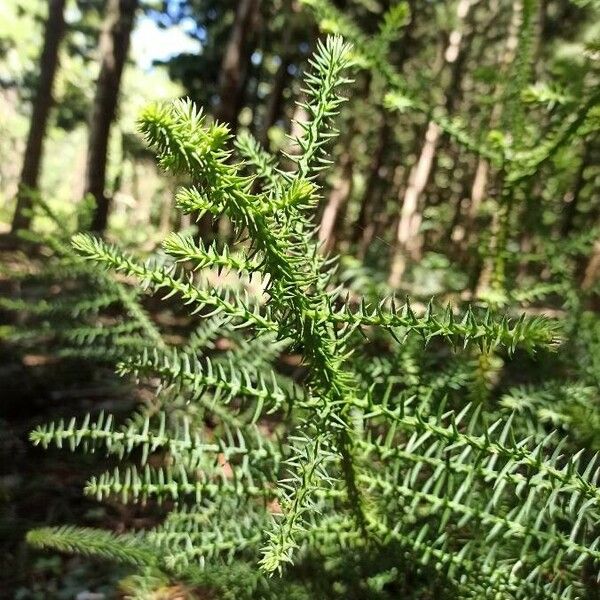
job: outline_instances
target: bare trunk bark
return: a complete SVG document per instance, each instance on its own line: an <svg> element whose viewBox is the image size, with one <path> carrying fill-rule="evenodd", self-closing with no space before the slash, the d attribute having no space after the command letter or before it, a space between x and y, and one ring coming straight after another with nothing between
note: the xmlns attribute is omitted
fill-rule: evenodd
<svg viewBox="0 0 600 600"><path fill-rule="evenodd" d="M291 54L290 49L292 40L293 28L288 25L284 30L281 44L280 63L274 76L261 130L259 140L267 149L269 145L268 133L282 113L284 104L284 93L289 77L288 69L291 61ZM299 7L294 1L286 7L286 14L295 13L299 11Z"/></svg>
<svg viewBox="0 0 600 600"><path fill-rule="evenodd" d="M478 161L476 171L471 190L471 200L468 213L469 219L471 222L477 217L486 192L489 169L489 164L487 160L480 157Z"/></svg>
<svg viewBox="0 0 600 600"><path fill-rule="evenodd" d="M565 195L564 202L565 202L564 217L561 227L561 235L566 236L571 232L574 220L577 212L580 194L585 182L584 174L585 170L592 162L592 144L589 140L584 142L583 154L576 175L572 191Z"/></svg>
<svg viewBox="0 0 600 600"><path fill-rule="evenodd" d="M318 238L325 252L332 250L336 243L336 227L340 220L340 214L345 211L352 192L354 167L355 162L352 156L352 143L357 133L358 124L354 115L347 124L347 134L344 144L345 149L340 160L339 174L329 194L321 219ZM361 96L368 97L371 87L371 78L367 77L361 84Z"/></svg>
<svg viewBox="0 0 600 600"><path fill-rule="evenodd" d="M332 249L335 243L335 229L342 209L349 199L352 189L353 169L354 163L349 153L344 153L340 162L340 174L331 191L322 217L318 235L319 242L323 245L323 250L328 251Z"/></svg>
<svg viewBox="0 0 600 600"><path fill-rule="evenodd" d="M468 249L469 237L474 221L478 214L485 195L489 168L488 162L477 157L475 175L468 194L461 198L457 204L455 214L449 234L449 239L457 243L459 247L459 254L463 255ZM477 36L485 44L490 33L494 30L497 23L500 6L497 0L490 0L489 6L490 10L490 15L486 21L477 31ZM466 181L462 189L468 188ZM491 111L497 110L497 103ZM490 117L491 121L496 117Z"/></svg>
<svg viewBox="0 0 600 600"><path fill-rule="evenodd" d="M160 217L158 230L160 237L166 236L171 230L171 219L172 205L171 198L165 196L162 200Z"/></svg>
<svg viewBox="0 0 600 600"><path fill-rule="evenodd" d="M417 239L422 217L418 205L419 199L428 181L441 132L440 127L430 120L425 135L425 139L417 163L411 170L407 187L405 191L402 204L401 215L397 231L397 241L412 259L420 258L421 242Z"/></svg>
<svg viewBox="0 0 600 600"><path fill-rule="evenodd" d="M106 194L106 172L110 131L115 116L121 80L129 46L138 0L108 0L105 17L99 43L101 65L96 90L90 124L87 159L85 193L94 196L96 203L96 208L91 226L92 230L101 233L105 230L107 224L110 200Z"/></svg>
<svg viewBox="0 0 600 600"><path fill-rule="evenodd" d="M468 211L468 218L469 224L473 222L479 212L482 203L486 193L490 167L486 158L479 157L475 175L471 189L469 210ZM518 44L518 37L522 11L522 0L514 0L512 16L505 48L500 61L499 67L502 73L506 73L509 66L513 62ZM500 103L496 103L493 108L489 120L489 129L493 129L498 126L502 113L502 107ZM492 95L498 93L497 88Z"/></svg>
<svg viewBox="0 0 600 600"><path fill-rule="evenodd" d="M371 243L374 226L373 222L375 194L378 184L390 133L390 127L385 118L385 114L383 114L381 123L378 134L377 143L369 169L369 173L362 198L358 217L353 232L353 242L360 243L359 254Z"/></svg>
<svg viewBox="0 0 600 600"><path fill-rule="evenodd" d="M586 267L581 285L582 290L586 291L590 290L600 277L600 240L595 242L592 255L590 258Z"/></svg>
<svg viewBox="0 0 600 600"><path fill-rule="evenodd" d="M219 104L216 117L221 121L230 125L232 132L236 129L238 115L242 102L242 92L251 53L248 48L249 42L253 35L258 23L260 0L239 0L237 7L234 21L221 64L219 80Z"/></svg>
<svg viewBox="0 0 600 600"><path fill-rule="evenodd" d="M422 211L419 206L419 200L429 180L436 151L441 135L441 128L431 120L427 127L423 144L417 162L411 170L408 183L402 202L402 207L397 229L395 243L388 282L392 287L397 287L400 283L406 267L408 257L414 260L420 258L422 250L422 239L419 234L419 230L422 220ZM452 66L459 59L464 32L464 22L472 5L471 0L459 0L457 7L457 27L450 33L448 45L444 53L444 63ZM460 82L460 69L452 69L451 81L448 87L446 104L452 101L450 94L455 94Z"/></svg>
<svg viewBox="0 0 600 600"><path fill-rule="evenodd" d="M369 169L369 174L361 202L359 213L354 229L352 242L358 243L357 256L362 259L366 256L366 252L377 233L378 226L382 223L376 221L377 213L383 203L381 198L383 193L379 185L382 179L381 171L384 166L386 153L391 129L386 120L387 116L384 110L380 115L381 122L379 130L376 148ZM417 9L415 0L409 0L409 4L411 17L404 31L402 42L396 64L398 69L401 69L410 56L411 49L415 47L413 36L414 27L417 20Z"/></svg>
<svg viewBox="0 0 600 600"><path fill-rule="evenodd" d="M17 194L16 207L12 223L12 232L30 227L31 216L27 213L31 206L32 197L37 193L39 175L42 157L44 141L49 113L53 102L52 91L55 76L59 61L58 56L60 42L65 29L64 12L65 0L49 0L48 6L49 10L45 28L44 43L40 60L40 76L33 105L30 125Z"/></svg>
<svg viewBox="0 0 600 600"><path fill-rule="evenodd" d="M154 183L152 178L153 172L153 164L143 160L138 160L132 159L132 195L135 206L135 213L132 217L131 221L134 226L139 228L146 229L150 227L152 223L152 201L154 189Z"/></svg>
<svg viewBox="0 0 600 600"><path fill-rule="evenodd" d="M486 195L490 171L490 164L486 158L479 156L471 191L467 216L465 240L467 247L474 242L475 231L474 224ZM515 58L523 7L522 0L514 0L512 6L512 17L509 27L507 41L499 63L499 71L505 75ZM475 265L472 288L475 296L480 296L485 293L490 286L492 281L493 265L488 258ZM495 103L489 118L489 130L497 127L502 116L502 107L501 103ZM491 232L498 232L498 214L495 212L491 225ZM498 94L498 87L494 90L493 95Z"/></svg>

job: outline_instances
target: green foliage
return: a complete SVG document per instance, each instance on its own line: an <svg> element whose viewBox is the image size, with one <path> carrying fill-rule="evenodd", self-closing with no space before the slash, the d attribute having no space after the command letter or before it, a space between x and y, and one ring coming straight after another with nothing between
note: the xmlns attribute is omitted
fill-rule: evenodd
<svg viewBox="0 0 600 600"><path fill-rule="evenodd" d="M34 546L42 548L49 547L65 552L96 556L138 566L152 565L155 561L155 557L149 549L139 545L133 536L117 535L95 529L75 528L68 525L56 528L43 528L30 531L27 536L27 541Z"/></svg>
<svg viewBox="0 0 600 600"><path fill-rule="evenodd" d="M305 85L307 120L287 157L293 165L286 171L247 134L234 144L246 162L234 160L226 126L210 121L187 100L147 108L142 115L139 127L166 170L188 176L191 184L177 193L178 208L196 217L225 215L234 226L236 249L207 245L173 233L163 245L168 257L144 263L104 241L85 234L73 237L74 261L113 292L139 327L141 348L118 344L120 374L131 374L157 390L154 409L144 407L122 426L106 415L41 426L31 433L33 443L115 454L120 465L91 478L84 491L100 500L115 497L124 501L162 502L170 510L163 525L128 537L71 528L33 530L28 537L34 545L90 554L160 569L190 581L219 572L224 562L257 567L248 576L259 597L278 597L282 587L300 595L304 569L317 568L337 583L326 589L314 574L308 587L315 597L394 597L404 576L414 571L449 598L583 598L588 573L598 573L599 466L597 457L575 450L573 441L543 426L532 430L520 419L524 408L507 396L502 410L490 403L489 388L500 363L517 364L536 352L551 360L561 343L556 322L542 317L506 316L469 307L462 311L398 305L394 299L372 302L351 297L336 275L337 261L320 250L311 216L319 198L318 174L327 164L326 144L334 136L333 121L343 101L338 92L355 52L380 67L382 45L356 37L354 50L338 36L319 44ZM170 348L127 288L111 279L105 269L139 280L140 286L167 298L175 297L203 322L186 344ZM406 21L404 7L389 14L380 32L388 43L392 31ZM69 334L89 348L109 336L89 331ZM290 379L280 364L285 357L298 357L299 370ZM435 349L443 364L428 365L423 345ZM226 352L216 349L217 336L231 342ZM131 334L122 322L112 335ZM445 129L453 136L454 124L442 118ZM257 294L246 292L251 282L260 288ZM360 582L353 590L349 583L356 575ZM572 135L563 131L561 145Z"/></svg>

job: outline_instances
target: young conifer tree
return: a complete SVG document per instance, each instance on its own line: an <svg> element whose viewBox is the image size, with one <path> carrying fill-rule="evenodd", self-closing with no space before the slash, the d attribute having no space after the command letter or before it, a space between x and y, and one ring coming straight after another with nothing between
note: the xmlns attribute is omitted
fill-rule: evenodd
<svg viewBox="0 0 600 600"><path fill-rule="evenodd" d="M142 262L99 239L78 233L72 246L82 259L139 281L142 287L178 300L203 319L185 346L149 340L156 330L149 323L143 351L127 350L117 369L156 386L158 411L143 407L122 425L106 413L40 427L30 434L35 444L105 452L117 459L118 467L91 478L84 491L100 501L113 496L124 502L164 501L169 513L155 529L127 534L67 526L32 530L27 537L32 545L98 556L136 566L146 576L160 572L212 586L235 597L384 597L395 581L414 582L418 573L426 590L451 598L583 598L590 573L598 573L600 500L598 459L571 450L571 441L543 428L525 433L517 415L499 417L477 394L476 382L467 382L468 394L458 402L444 399L465 371L431 373L411 384L412 362L423 343L457 348L451 363L485 361L495 353L549 351L558 346L557 325L543 317L510 318L469 308L461 315L429 305L421 313L391 297L374 304L350 298L336 280L336 259L321 253L311 215L319 199L318 174L327 167L326 145L336 134L333 124L354 52L340 37L329 37L318 46L306 83L304 107L309 116L289 156L295 168L287 172L246 133L233 143L242 161L233 160L227 127L209 120L186 99L146 109L139 127L166 170L189 176L191 184L177 192L177 207L195 217L227 215L237 232L235 247L207 246L194 238L172 233L163 243L169 261ZM302 369L291 379L280 367L280 356L298 356ZM215 351L214 339L225 336L230 342L228 350ZM203 275L211 270L221 274L217 287ZM240 577L227 576L226 563L233 563ZM303 577L303 568L325 576Z"/></svg>

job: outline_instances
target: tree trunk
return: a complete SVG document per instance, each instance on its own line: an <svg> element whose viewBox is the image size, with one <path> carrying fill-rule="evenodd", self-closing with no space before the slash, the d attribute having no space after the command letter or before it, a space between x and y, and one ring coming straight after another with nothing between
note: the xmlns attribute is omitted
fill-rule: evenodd
<svg viewBox="0 0 600 600"><path fill-rule="evenodd" d="M168 233L172 231L172 226L173 200L176 191L176 187L170 178L166 183L165 187L160 194L161 202L160 218L158 228L159 238L163 239Z"/></svg>
<svg viewBox="0 0 600 600"><path fill-rule="evenodd" d="M29 227L31 216L27 213L31 206L32 197L37 191L44 141L49 113L53 101L52 92L53 84L58 64L58 54L60 42L65 29L64 12L65 0L49 0L49 8L44 37L44 43L40 60L40 76L33 105L30 126L26 146L17 197L16 207L12 223L12 232Z"/></svg>
<svg viewBox="0 0 600 600"><path fill-rule="evenodd" d="M471 228L478 214L486 193L490 166L486 158L479 157L475 175L471 190L467 222L467 230ZM502 73L506 74L509 66L514 60L518 43L518 38L520 22L522 13L522 0L514 0L512 18L510 25L505 48L501 58L499 67ZM498 101L494 106L491 113L489 121L489 130L493 129L498 126L502 113L502 105ZM497 94L498 88L492 93L492 97Z"/></svg>
<svg viewBox="0 0 600 600"><path fill-rule="evenodd" d="M282 113L284 102L284 93L289 77L288 68L290 64L289 55L289 46L291 42L291 29L289 26L284 33L283 50L280 57L281 61L274 76L259 138L259 140L267 149L269 146L269 131L276 122Z"/></svg>
<svg viewBox="0 0 600 600"><path fill-rule="evenodd" d="M478 214L485 195L489 166L488 162L476 156L475 175L468 194L461 198L457 204L454 217L447 238L458 244L458 254L464 256L468 251L469 233ZM478 48L474 48L475 52L483 52L484 48L490 43L489 37L494 31L497 25L500 7L498 1L494 0L490 5L490 15L484 24L476 30L477 36L481 41ZM466 180L462 187L466 190L468 186ZM497 103L492 110L496 110ZM464 221L460 220L465 216Z"/></svg>
<svg viewBox="0 0 600 600"><path fill-rule="evenodd" d="M515 59L519 43L519 33L523 17L523 0L513 0L512 7L512 16L509 28L508 35L504 51L501 57L499 68L501 73L506 76L509 72L509 68ZM486 193L490 169L487 159L480 157L472 190L469 213L471 238L476 234L472 226L473 220L476 216ZM489 257L484 260L474 294L478 297L484 295L494 281L494 268L492 259ZM500 223L502 219L499 211L495 211L491 225L492 237L491 244L493 256L502 245L499 237ZM501 121L503 112L503 105L499 102L494 105L490 116L489 129L497 128ZM499 83L494 93L495 96L503 83Z"/></svg>
<svg viewBox="0 0 600 600"><path fill-rule="evenodd" d="M336 243L336 226L341 220L340 214L345 211L352 192L355 161L353 157L353 141L358 134L358 126L357 119L353 115L347 124L347 135L343 143L345 149L340 158L339 173L329 194L321 219L318 236L319 242L323 244L323 250L327 252L333 249ZM371 86L371 78L367 77L361 84L361 97L369 98Z"/></svg>
<svg viewBox="0 0 600 600"><path fill-rule="evenodd" d="M466 219L464 236L464 248L468 249L474 242L480 231L474 226L482 204L486 196L490 172L490 164L486 158L479 156L471 190ZM499 61L498 68L501 75L501 81L505 78L515 58L518 45L519 33L523 11L523 0L512 0L512 15L508 30L505 46ZM491 285L493 273L493 263L488 257L483 259L477 258L471 270L470 287L472 293L476 298L484 295ZM501 121L503 105L499 102L495 102L489 118L488 131L497 127ZM490 248L497 243L496 236L499 225L499 213L495 210L489 228L492 234L489 241ZM493 97L497 95L502 84L498 83L490 95Z"/></svg>
<svg viewBox="0 0 600 600"><path fill-rule="evenodd" d="M85 193L93 195L97 204L91 228L97 232L104 232L107 223L110 199L106 193L106 172L110 131L112 123L115 117L121 79L128 51L138 0L108 0L104 22L99 42L100 60L100 69L90 123L87 159Z"/></svg>
<svg viewBox="0 0 600 600"><path fill-rule="evenodd" d="M377 138L377 143L369 169L369 173L360 205L358 217L354 228L352 241L358 245L357 254L359 258L364 259L367 251L376 234L377 227L376 218L377 212L381 207L381 198L383 193L380 185L382 181L381 171L384 166L391 131L385 111L380 111L380 117L381 123ZM417 46L412 36L417 18L417 8L415 0L409 0L410 13L411 17L405 28L395 67L400 71L408 59L412 50Z"/></svg>
<svg viewBox="0 0 600 600"><path fill-rule="evenodd" d="M418 233L422 219L422 211L419 206L419 200L429 180L436 151L441 135L441 128L431 120L427 127L423 144L416 163L410 171L408 185L403 196L401 213L397 228L396 237L388 283L393 287L397 287L401 281L406 265L407 256L418 260L422 251L422 240ZM460 55L464 32L464 22L472 5L471 0L459 0L457 7L457 27L450 33L448 45L444 53L444 63L451 66L456 63ZM460 84L461 69L453 68L451 74L451 79L446 94L446 105L453 102L451 94L455 94Z"/></svg>
<svg viewBox="0 0 600 600"><path fill-rule="evenodd" d="M328 251L332 249L335 243L335 230L341 210L347 202L350 196L352 190L353 176L353 169L354 163L350 154L346 152L343 155L340 162L340 173L329 195L327 204L323 213L320 225L318 236L319 242L323 244L323 250Z"/></svg>
<svg viewBox="0 0 600 600"><path fill-rule="evenodd" d="M380 173L383 165L391 128L386 121L385 114L381 115L381 124L379 128L377 139L377 144L369 168L369 172L364 191L357 220L354 227L352 241L360 246L359 251L359 255L371 243L374 230L374 225L373 221L376 190L380 181L381 177Z"/></svg>
<svg viewBox="0 0 600 600"><path fill-rule="evenodd" d="M584 173L587 167L592 163L591 156L592 143L587 139L584 144L583 154L574 180L573 190L566 194L564 200L565 204L564 211L564 218L561 227L561 234L564 238L572 231L573 223L577 213L579 200L581 191L585 183Z"/></svg>
<svg viewBox="0 0 600 600"><path fill-rule="evenodd" d="M596 283L600 277L600 240L597 240L594 245L592 254L586 266L583 278L581 285L581 289L588 292Z"/></svg>
<svg viewBox="0 0 600 600"><path fill-rule="evenodd" d="M303 125L309 121L310 117L308 112L301 102L297 102L295 105L291 120L289 135L284 148L284 152L290 156L294 156L300 152L300 147L296 140L301 139L304 134ZM285 158L281 161L284 168L293 168L294 163L290 160Z"/></svg>
<svg viewBox="0 0 600 600"><path fill-rule="evenodd" d="M249 43L257 26L260 6L260 0L239 0L237 7L234 21L221 64L219 80L219 104L217 112L218 120L230 125L232 132L236 129L238 114L241 108L242 98L242 93L251 53L249 49Z"/></svg>

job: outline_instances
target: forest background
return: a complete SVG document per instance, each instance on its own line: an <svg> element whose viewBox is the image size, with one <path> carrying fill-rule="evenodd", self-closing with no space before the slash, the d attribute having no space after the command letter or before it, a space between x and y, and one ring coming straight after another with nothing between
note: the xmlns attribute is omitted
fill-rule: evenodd
<svg viewBox="0 0 600 600"><path fill-rule="evenodd" d="M341 254L341 277L355 295L410 294L421 309L432 296L458 304L469 300L502 309L515 301L529 312L561 318L575 305L571 292L584 292L583 307L595 313L600 272L600 131L597 101L557 148L526 165L515 176L527 181L509 215L497 201L505 173L494 161L494 154L536 150L536 142L578 115L578 102L597 86L600 67L600 6L592 0L453 0L411 0L392 19L394 2L383 0L340 0L331 3L345 19L342 25L315 1L283 0L3 0L0 9L0 244L4 257L2 296L12 298L20 288L11 273L31 268L15 237L17 230L33 230L32 207L40 197L52 211L73 215L89 230L150 254L169 231L198 233L207 243L231 239L231 223L224 217L213 223L177 213L173 200L182 178L164 173L138 133L138 115L149 102L188 97L236 134L251 133L266 150L289 152L307 120L302 79L323 32L361 32L385 45L385 65L356 69L342 91L347 98L336 124L340 134L326 153L333 166L319 177L323 200L316 208L317 236L326 251ZM117 504L105 508L81 499L78 490L85 476L72 458L44 455L27 445L27 431L52 417L102 408L125 410L140 399L111 380L112 365L79 370L32 346L20 352L2 344L0 373L3 503L0 519L7 543L1 560L7 598L71 598L90 589L102 594L123 576L120 571L98 573L82 559L51 556L27 548L22 535L31 525L60 520L108 524L114 531L153 520ZM177 338L178 317L149 303L153 317ZM519 61L527 61L526 80L515 78ZM15 325L8 300L2 322ZM497 372L490 368L485 385L492 390ZM61 293L50 288L42 296L51 300ZM569 268L569 286L558 276Z"/></svg>
<svg viewBox="0 0 600 600"><path fill-rule="evenodd" d="M141 108L151 101L187 96L231 127L232 132L248 129L270 151L285 150L291 122L302 121L301 78L319 35L319 20L298 2L182 2L90 2L3 2L2 12L2 133L0 187L3 229L10 232L21 211L14 212L19 184L39 189L43 198L76 203L88 193L100 204L94 229L104 230L107 218L115 231L151 239L153 230L168 231L172 220L172 183L158 175L153 160L140 143L135 123ZM429 117L436 113L449 115L472 132L477 144L502 129L505 121L498 95L515 57L522 9L507 2L465 2L422 2L410 7L410 17L392 44L389 59L423 104L418 110L388 111L381 101L382 84L368 72L357 73L350 102L344 107L342 136L330 156L336 167L325 180L327 202L319 207L320 239L349 255L368 258L381 280L396 289L404 279L436 292L435 278L456 279L454 287L486 288L488 275L476 251L493 207L485 204L491 169L485 159L464 151ZM532 49L535 73L523 101L552 110L573 98L584 88L598 28L594 2L547 1L539 2ZM574 185L562 200L562 223L548 223L549 211L527 215L565 233L596 216L588 199L594 188L595 145L584 139L582 147L569 149L579 160L568 161ZM366 1L337 6L367 33L375 32L388 6L385 2ZM53 82L36 101L41 120L31 109L39 85ZM553 189L543 193L559 202ZM56 20L45 23L50 8ZM48 44L46 60L39 55Z"/></svg>

